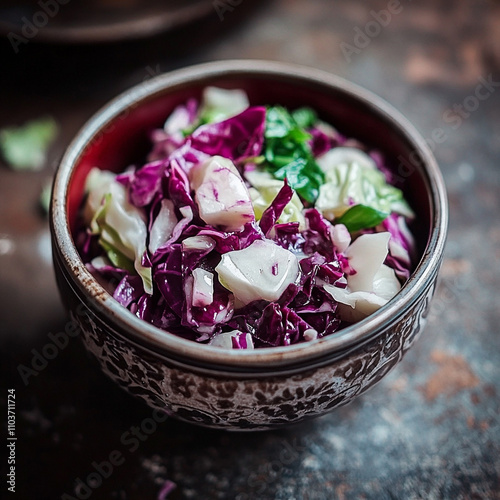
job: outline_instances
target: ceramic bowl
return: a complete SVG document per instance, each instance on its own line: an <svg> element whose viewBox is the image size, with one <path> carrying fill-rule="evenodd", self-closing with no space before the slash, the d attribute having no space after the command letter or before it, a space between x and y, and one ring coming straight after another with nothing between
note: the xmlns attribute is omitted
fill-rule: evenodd
<svg viewBox="0 0 500 500"><path fill-rule="evenodd" d="M378 382L400 361L419 335L424 325L442 259L447 229L448 210L444 184L436 162L425 141L401 114L377 96L351 83L325 72L276 62L254 61L225 61L191 67L159 76L130 89L109 103L85 125L67 149L55 177L51 210L51 225L55 271L62 299L88 350L97 358L105 373L130 393L182 420L211 427L235 430L267 429L285 425L323 414L348 403ZM413 229L418 243L418 260L413 274L397 295L373 315L332 335L312 342L284 347L253 350L225 350L189 341L149 325L118 304L85 268L76 248L72 234L82 197L85 177L92 166L118 171L144 157L148 149L148 132L161 125L175 106L190 97L198 97L206 85L245 89L254 104L280 104L291 107L309 105L319 111L320 117L334 124L341 132L383 152L417 216Z"/></svg>

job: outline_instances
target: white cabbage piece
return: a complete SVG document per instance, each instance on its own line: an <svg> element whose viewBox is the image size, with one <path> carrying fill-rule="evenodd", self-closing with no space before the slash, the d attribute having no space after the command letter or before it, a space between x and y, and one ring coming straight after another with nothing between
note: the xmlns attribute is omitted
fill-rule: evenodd
<svg viewBox="0 0 500 500"><path fill-rule="evenodd" d="M260 220L264 212L270 205L283 186L284 182L273 177L270 173L256 169L244 172L245 177L252 186L250 193L254 209L256 220ZM305 230L305 219L303 215L304 205L295 191L290 201L285 207L277 223L299 222L299 230Z"/></svg>
<svg viewBox="0 0 500 500"><path fill-rule="evenodd" d="M182 251L197 250L205 250L209 251L213 249L216 245L216 243L214 239L208 236L202 235L199 235L191 237L185 238L182 242Z"/></svg>
<svg viewBox="0 0 500 500"><path fill-rule="evenodd" d="M149 247L151 254L153 254L167 242L171 236L174 229L177 224L178 220L175 214L175 208L173 202L167 199L163 199L161 202L161 208L151 228L150 234Z"/></svg>
<svg viewBox="0 0 500 500"><path fill-rule="evenodd" d="M373 288L373 279L387 256L390 237L390 233L384 232L370 234L364 234L358 237L345 251L345 255L349 261L349 265L357 272L347 277L348 286L351 291L362 291L371 292Z"/></svg>
<svg viewBox="0 0 500 500"><path fill-rule="evenodd" d="M361 291L353 292L348 289L339 288L332 285L324 285L325 290L338 302L338 311L342 320L349 322L356 322L365 318L387 303L400 289L400 284L396 277L394 270L383 264L374 277L373 288L372 292Z"/></svg>
<svg viewBox="0 0 500 500"><path fill-rule="evenodd" d="M352 322L356 322L365 318L387 303L387 300L380 297L374 293L370 292L351 292L347 289L338 288L332 285L324 285L325 290L332 296L334 300L338 302L338 311L339 315L343 321Z"/></svg>
<svg viewBox="0 0 500 500"><path fill-rule="evenodd" d="M208 224L223 228L228 231L238 231L243 229L245 223L254 221L255 217L251 198L247 186L231 160L218 156L214 156L195 166L189 172L191 186L195 193L195 199L199 209L199 216Z"/></svg>
<svg viewBox="0 0 500 500"><path fill-rule="evenodd" d="M373 169L377 169L375 161L368 155L359 149L351 147L335 147L317 159L317 164L323 171L326 174L332 169L340 165L349 165L354 163L363 168Z"/></svg>
<svg viewBox="0 0 500 500"><path fill-rule="evenodd" d="M357 273L347 276L347 288L340 288L333 285L324 284L324 289L339 303L338 308L339 314L342 320L350 322L355 322L363 319L387 303L400 289L400 283L393 269L383 264L388 252L388 247L390 236L389 232L360 235L348 248L345 253L350 265Z"/></svg>
<svg viewBox="0 0 500 500"><path fill-rule="evenodd" d="M151 268L143 266L142 262L146 249L147 232L146 219L144 213L129 202L126 187L116 181L113 173L93 167L87 178L85 189L88 194L84 209L84 218L93 233L100 235L99 242L107 253L108 257L115 266L130 269L130 263L142 278L144 289L147 293L152 294L152 281Z"/></svg>
<svg viewBox="0 0 500 500"><path fill-rule="evenodd" d="M326 218L331 220L342 215L354 204L362 204L383 212L389 213L393 211L412 218L414 215L411 209L404 199L401 190L387 183L384 174L378 170L373 159L361 150L347 147L336 147L316 160L325 175L325 183L320 186L319 194L315 206Z"/></svg>
<svg viewBox="0 0 500 500"><path fill-rule="evenodd" d="M294 254L271 241L257 240L243 250L231 251L223 254L220 262L215 269L218 274L219 280L222 285L233 293L241 305L245 305L255 300L262 299L273 301L277 300L289 285L297 279L299 272L298 260Z"/></svg>
<svg viewBox="0 0 500 500"><path fill-rule="evenodd" d="M170 136L178 137L180 140L182 137L182 131L186 129L190 126L190 117L188 109L183 105L178 105L174 110L169 116L165 122L163 127L166 134Z"/></svg>
<svg viewBox="0 0 500 500"><path fill-rule="evenodd" d="M85 191L87 195L86 201L83 210L83 214L84 220L87 225L90 225L96 213L102 206L104 196L110 192L110 187L115 181L116 175L112 172L93 167L89 172L86 179L85 187Z"/></svg>
<svg viewBox="0 0 500 500"><path fill-rule="evenodd" d="M347 228L344 224L334 224L330 232L332 241L335 247L338 252L343 253L347 249L351 242L351 235Z"/></svg>
<svg viewBox="0 0 500 500"><path fill-rule="evenodd" d="M214 286L214 277L213 273L201 268L197 268L192 271L193 281L192 306L197 307L204 307L209 305L213 302Z"/></svg>
<svg viewBox="0 0 500 500"><path fill-rule="evenodd" d="M318 331L312 328L309 328L304 331L304 340L309 341L316 340L318 337Z"/></svg>
<svg viewBox="0 0 500 500"><path fill-rule="evenodd" d="M109 266L112 266L112 262L105 256L100 255L100 256L95 257L90 261L90 265L95 268L95 269L100 270Z"/></svg>
<svg viewBox="0 0 500 500"><path fill-rule="evenodd" d="M209 86L204 89L201 102L200 115L201 120L205 123L209 123L222 121L238 114L248 108L250 104L246 93L240 89L224 89L212 86Z"/></svg>
<svg viewBox="0 0 500 500"><path fill-rule="evenodd" d="M233 349L232 338L238 338L241 336L245 336L246 349L254 349L253 340L251 334L243 332L236 330L229 332L221 333L215 336L209 343L209 345L222 348L229 349Z"/></svg>
<svg viewBox="0 0 500 500"><path fill-rule="evenodd" d="M374 276L372 287L372 291L378 296L388 301L398 293L401 287L400 281L396 278L395 270L384 264L383 264Z"/></svg>

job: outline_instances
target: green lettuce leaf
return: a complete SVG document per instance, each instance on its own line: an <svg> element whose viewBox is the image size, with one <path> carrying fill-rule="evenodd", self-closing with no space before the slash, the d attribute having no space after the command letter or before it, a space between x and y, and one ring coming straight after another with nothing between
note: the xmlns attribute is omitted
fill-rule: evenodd
<svg viewBox="0 0 500 500"><path fill-rule="evenodd" d="M292 116L298 126L304 129L307 129L312 127L317 123L318 119L316 112L311 108L307 107L303 107L297 109L292 112Z"/></svg>
<svg viewBox="0 0 500 500"><path fill-rule="evenodd" d="M380 211L365 205L358 204L353 206L349 209L339 218L334 221L337 223L344 224L351 233L374 227L380 224L388 217L389 213Z"/></svg>
<svg viewBox="0 0 500 500"><path fill-rule="evenodd" d="M308 142L312 136L304 129L315 122L317 116L306 107L295 111L295 115L290 113L283 106L269 107L266 116L265 144L264 151L267 170L280 180L287 178L289 184L302 198L310 203L314 203L319 194L319 189L324 180L323 172L316 163Z"/></svg>

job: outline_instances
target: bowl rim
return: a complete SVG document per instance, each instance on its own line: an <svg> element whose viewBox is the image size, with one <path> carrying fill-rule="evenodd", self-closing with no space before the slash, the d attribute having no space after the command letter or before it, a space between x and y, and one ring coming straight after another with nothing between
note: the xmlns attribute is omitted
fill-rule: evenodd
<svg viewBox="0 0 500 500"><path fill-rule="evenodd" d="M113 329L128 339L169 358L186 360L194 364L219 366L237 371L288 366L335 355L371 340L388 324L403 315L427 290L432 284L441 264L448 226L448 205L444 181L436 161L427 143L411 123L391 105L370 91L330 73L310 67L274 61L244 59L219 61L190 66L154 77L125 91L106 104L84 124L66 150L55 174L52 195L50 221L54 253L61 256L62 263L80 292L90 305L97 306L114 325ZM144 100L149 100L171 92L183 85L198 85L208 79L245 76L285 78L296 83L308 83L334 89L359 101L394 127L407 143L411 145L423 161L422 171L425 176L430 200L431 231L420 261L414 272L395 297L380 309L363 320L333 334L310 342L266 349L246 350L228 350L197 343L166 332L140 319L118 303L97 281L85 267L75 245L70 231L66 202L68 187L75 166L91 141L119 115Z"/></svg>

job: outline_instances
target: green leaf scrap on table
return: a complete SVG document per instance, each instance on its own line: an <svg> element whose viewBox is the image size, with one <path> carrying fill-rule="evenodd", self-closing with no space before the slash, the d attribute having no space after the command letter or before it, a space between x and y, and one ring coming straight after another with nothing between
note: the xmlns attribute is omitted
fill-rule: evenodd
<svg viewBox="0 0 500 500"><path fill-rule="evenodd" d="M266 116L265 145L264 152L267 170L276 178L282 180L287 178L289 184L302 198L310 203L314 203L319 193L319 188L324 181L324 175L314 159L309 143L311 136L306 129L312 127L317 120L316 114L310 108L301 108L290 113L283 107L277 106L268 108Z"/></svg>
<svg viewBox="0 0 500 500"><path fill-rule="evenodd" d="M12 169L20 171L33 171L40 170L44 165L46 161L46 154L49 147L57 135L58 131L58 125L52 117L45 117L36 120L30 121L19 127L9 127L0 130L0 150L5 161Z"/></svg>

